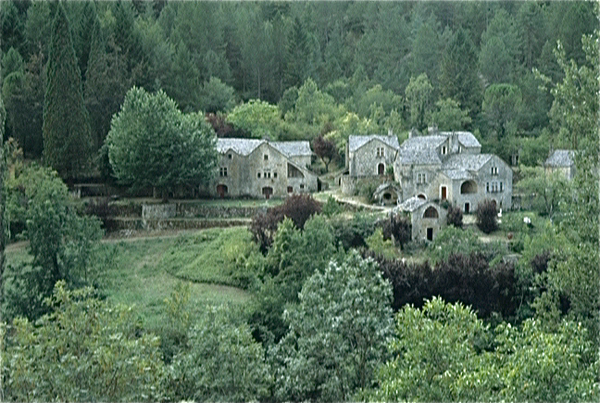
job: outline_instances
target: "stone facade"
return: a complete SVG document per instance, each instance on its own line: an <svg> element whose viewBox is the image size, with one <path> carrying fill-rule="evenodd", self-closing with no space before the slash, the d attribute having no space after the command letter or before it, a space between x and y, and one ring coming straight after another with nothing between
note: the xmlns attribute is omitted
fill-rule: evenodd
<svg viewBox="0 0 600 403"><path fill-rule="evenodd" d="M397 207L394 211L409 214L411 219L411 237L413 241L418 241L422 240L433 241L440 230L446 226L447 216L447 210L442 207L437 203L414 196L406 200Z"/></svg>
<svg viewBox="0 0 600 403"><path fill-rule="evenodd" d="M318 180L316 175L307 169L311 156L309 142L271 142L266 140L244 139L218 139L217 149L220 154L217 176L210 187L209 194L215 197L250 197L259 198L284 197L290 194L318 191Z"/></svg>
<svg viewBox="0 0 600 403"><path fill-rule="evenodd" d="M550 174L551 173L558 172L562 175L568 180L572 180L575 174L574 152L571 150L554 150L544 164L545 172Z"/></svg>
<svg viewBox="0 0 600 403"><path fill-rule="evenodd" d="M497 156L490 154L481 154L481 145L470 132L441 132L433 131L424 136L411 135L398 149L393 160L394 179L400 186L398 202L400 203L414 196L418 196L423 199L440 202L446 200L455 205L460 206L464 213L474 212L481 201L488 199L494 200L499 208L510 209L512 204L512 169ZM377 176L377 166L381 163L377 158L373 158L373 147L368 148L369 144L377 144L377 137L387 136L367 136L375 138L370 141L362 140L363 146L355 148L354 155L350 155L349 177L353 177L352 164L362 163L353 172Z"/></svg>
<svg viewBox="0 0 600 403"><path fill-rule="evenodd" d="M346 166L349 171L349 176L354 177L382 176L386 174L388 167L392 166L396 156L399 146L397 137L392 135L384 136L372 135L370 136L350 136L348 142L346 150Z"/></svg>

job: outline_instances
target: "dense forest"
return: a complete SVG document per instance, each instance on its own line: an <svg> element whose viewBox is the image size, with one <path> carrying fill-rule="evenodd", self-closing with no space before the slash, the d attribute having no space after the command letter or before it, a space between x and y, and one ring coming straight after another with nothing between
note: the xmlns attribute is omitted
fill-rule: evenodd
<svg viewBox="0 0 600 403"><path fill-rule="evenodd" d="M0 153L0 401L598 401L600 397L600 280L598 95L600 81L598 3L584 2L196 2L157 1L80 2L0 1L1 44ZM514 191L533 196L526 211L480 210L469 225L458 207L448 206L447 223L432 242L411 241L409 219L401 214L379 215L343 205L321 194L295 195L257 208L255 200L190 200L215 203L218 208L253 206L257 213L243 224L137 240L105 237L111 211L143 210L134 197L73 199L68 184L91 180L125 184L133 188L170 187L190 182L197 188L215 170L214 136L312 140L313 147L334 150L323 162L341 167L348 135L394 133L402 140L412 128L425 133L429 127L472 131L486 152L496 153L515 167ZM552 148L573 149L576 168L573 179L546 173L541 165Z"/></svg>
<svg viewBox="0 0 600 403"><path fill-rule="evenodd" d="M512 155L519 155L523 164L534 165L545 158L550 148L573 148L574 135L561 130L560 114L549 115L554 97L549 83L559 82L565 75L555 56L558 42L566 60L573 60L579 66L590 65L581 46L581 36L592 33L597 24L592 2L263 2L252 3L218 2L69 2L64 4L68 19L60 36L69 37L77 61L67 69L74 78L55 95L51 84L53 3L24 1L2 3L2 93L7 114L5 137L13 137L23 149L26 159L43 157L64 176L89 176L83 165L67 167L57 159L52 140L43 141L45 105L62 91L78 95L81 113L67 116L60 125L78 127L78 137L69 153L59 148L59 155L96 162L96 167L106 173L97 154L110 128L111 117L118 111L128 90L134 85L152 92L162 89L185 112L205 112L219 135L311 140L320 134L335 142L341 152L348 134L386 133L391 130L401 136L413 127L420 130L435 124L442 130L466 129L474 132L484 146L484 151L497 153L508 162Z"/></svg>

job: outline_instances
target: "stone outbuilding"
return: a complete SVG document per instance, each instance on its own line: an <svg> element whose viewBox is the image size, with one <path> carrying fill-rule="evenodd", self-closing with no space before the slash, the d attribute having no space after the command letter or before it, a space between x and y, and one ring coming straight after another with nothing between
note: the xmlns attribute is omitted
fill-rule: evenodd
<svg viewBox="0 0 600 403"><path fill-rule="evenodd" d="M380 185L375 191L373 195L373 199L379 204L388 206L392 205L396 205L398 200L402 200L401 199L402 192L400 187L397 183L393 182L387 182Z"/></svg>
<svg viewBox="0 0 600 403"><path fill-rule="evenodd" d="M318 177L308 169L312 154L308 141L280 142L274 142L266 140L233 138L218 138L217 143L217 150L220 156L218 167L218 172L209 190L210 195L216 197L248 197L261 198L282 197L295 193L301 193L314 192L318 190Z"/></svg>
<svg viewBox="0 0 600 403"><path fill-rule="evenodd" d="M397 213L404 213L410 215L411 225L411 240L418 241L422 240L433 241L440 230L446 226L447 218L447 210L442 207L437 203L414 196L403 202L393 210Z"/></svg>
<svg viewBox="0 0 600 403"><path fill-rule="evenodd" d="M351 135L348 140L346 152L346 165L350 177L384 176L390 166L392 166L399 148L399 144L397 136L393 135L379 135L357 136Z"/></svg>
<svg viewBox="0 0 600 403"><path fill-rule="evenodd" d="M574 151L570 150L558 149L560 150L554 150L544 164L545 169L546 173L550 173L559 172L568 180L572 180L575 174Z"/></svg>

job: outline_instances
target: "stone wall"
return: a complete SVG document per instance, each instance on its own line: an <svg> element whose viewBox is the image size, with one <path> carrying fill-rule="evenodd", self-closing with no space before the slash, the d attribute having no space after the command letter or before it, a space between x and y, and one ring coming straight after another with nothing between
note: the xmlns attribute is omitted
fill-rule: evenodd
<svg viewBox="0 0 600 403"><path fill-rule="evenodd" d="M124 231L124 230L141 231L172 230L202 229L219 227L246 226L250 223L249 219L212 220L202 219L150 219L146 220L142 219L118 219L111 219L111 232Z"/></svg>
<svg viewBox="0 0 600 403"><path fill-rule="evenodd" d="M242 217L249 218L253 217L256 213L266 213L267 207L263 206L251 207L221 206L209 206L190 203L177 203L176 216L186 218L221 218L221 219Z"/></svg>
<svg viewBox="0 0 600 403"><path fill-rule="evenodd" d="M168 204L142 204L142 219L165 219L174 218L176 215L176 205L172 203Z"/></svg>

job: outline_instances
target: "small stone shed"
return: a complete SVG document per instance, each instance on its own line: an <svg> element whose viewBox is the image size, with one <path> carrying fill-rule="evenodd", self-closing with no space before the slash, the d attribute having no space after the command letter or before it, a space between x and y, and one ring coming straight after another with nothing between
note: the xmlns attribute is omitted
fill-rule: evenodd
<svg viewBox="0 0 600 403"><path fill-rule="evenodd" d="M575 175L574 152L571 150L557 149L559 150L554 150L544 164L545 169L546 173L561 172L567 180L571 180Z"/></svg>
<svg viewBox="0 0 600 403"><path fill-rule="evenodd" d="M373 195L373 199L379 204L388 206L397 204L397 201L402 199L402 192L401 188L397 183L393 182L388 182L380 185L375 191Z"/></svg>
<svg viewBox="0 0 600 403"><path fill-rule="evenodd" d="M414 196L406 200L393 210L396 212L409 213L411 218L412 232L411 237L413 241L425 240L432 241L440 230L446 226L447 214L447 210L442 207L437 203Z"/></svg>

